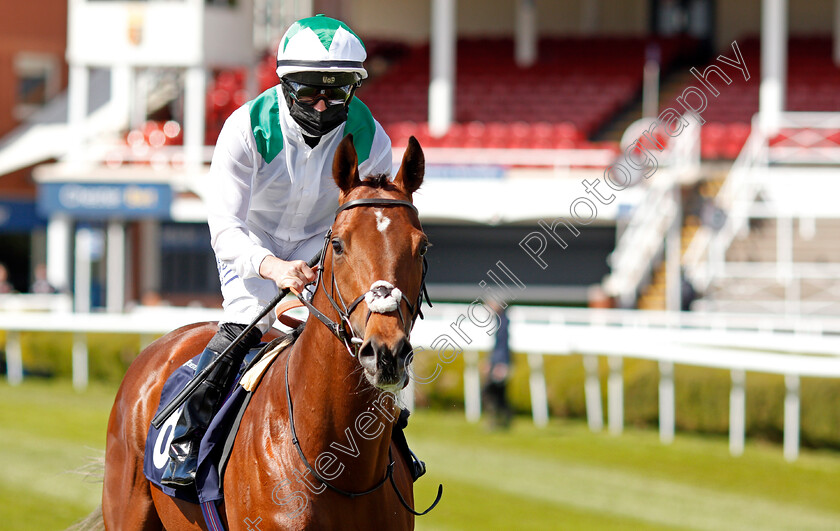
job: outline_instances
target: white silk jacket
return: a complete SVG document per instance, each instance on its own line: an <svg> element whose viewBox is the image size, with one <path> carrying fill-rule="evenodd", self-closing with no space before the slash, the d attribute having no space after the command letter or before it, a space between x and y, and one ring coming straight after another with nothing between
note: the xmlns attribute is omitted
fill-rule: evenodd
<svg viewBox="0 0 840 531"><path fill-rule="evenodd" d="M355 98L350 103L347 121L323 137L315 148L310 148L290 114L278 84L238 109L227 119L216 144L204 197L207 207L212 246L217 258L232 267L236 275L244 279L259 276L259 265L266 256L281 254L281 250L325 232L333 224L339 191L332 178L333 157L339 143L345 135L352 134L359 161L361 176L392 173L392 156L390 139L362 102Z"/></svg>

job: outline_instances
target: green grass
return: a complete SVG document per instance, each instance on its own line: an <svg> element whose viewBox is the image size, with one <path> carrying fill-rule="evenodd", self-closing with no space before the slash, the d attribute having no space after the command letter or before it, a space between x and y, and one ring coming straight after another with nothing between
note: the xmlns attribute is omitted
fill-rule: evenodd
<svg viewBox="0 0 840 531"><path fill-rule="evenodd" d="M427 463L430 472L416 484L417 507L425 507L433 498L439 481L444 484L444 498L433 512L416 520L419 530L508 529L628 529L637 530L692 529L724 530L729 529L840 529L840 453L828 451L804 451L797 463L784 462L780 446L749 443L741 458L729 457L726 438L678 435L672 445L662 446L655 431L629 429L620 437L590 433L583 422L555 420L545 429L535 429L528 418L518 418L510 432L488 432L483 426L464 423L462 412L418 411L411 419L407 435L413 448ZM62 529L89 512L100 503L101 484L91 483L72 471L85 465L91 456L101 455L104 445L106 422L116 387L97 386L78 394L66 383L51 383L29 379L16 388L0 383L0 518L2 530Z"/></svg>
<svg viewBox="0 0 840 531"><path fill-rule="evenodd" d="M511 432L488 432L480 425L466 425L461 414L419 413L412 417L408 436L416 452L428 463L430 473L419 481L416 491L419 506L432 500L437 483L444 483L444 498L439 507L429 515L418 519L418 530L501 528L534 529L792 529L840 529L840 455L832 452L805 452L796 463L785 463L778 445L748 445L744 457L730 458L726 439L679 435L671 446L661 445L655 432L629 429L621 437L590 433L581 422L554 421L545 429L536 429L528 419L519 419Z"/></svg>
<svg viewBox="0 0 840 531"><path fill-rule="evenodd" d="M101 495L101 484L85 477L80 470L90 463L91 459L104 455L106 423L117 387L93 386L83 393L78 393L66 382L45 382L30 378L18 387L11 387L4 382L0 386L0 506L0 528L9 531L61 529L84 516L99 504Z"/></svg>

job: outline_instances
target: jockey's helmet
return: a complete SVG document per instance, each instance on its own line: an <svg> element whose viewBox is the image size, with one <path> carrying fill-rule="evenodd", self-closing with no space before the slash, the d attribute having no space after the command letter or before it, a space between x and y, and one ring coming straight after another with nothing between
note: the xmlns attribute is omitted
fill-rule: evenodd
<svg viewBox="0 0 840 531"><path fill-rule="evenodd" d="M285 33L278 48L276 73L281 79L291 73L308 72L328 72L332 73L345 72L356 73L361 80L368 76L363 64L367 54L363 42L347 25L338 20L320 14L313 17L305 18L294 23Z"/></svg>
<svg viewBox="0 0 840 531"><path fill-rule="evenodd" d="M367 75L363 63L366 58L366 50L360 38L344 22L322 15L316 15L296 22L287 30L278 47L276 72L282 83L282 90L291 114L294 119L309 136L322 136L344 122L347 117L347 108L355 90ZM314 107L319 100L324 100L325 110L317 111Z"/></svg>

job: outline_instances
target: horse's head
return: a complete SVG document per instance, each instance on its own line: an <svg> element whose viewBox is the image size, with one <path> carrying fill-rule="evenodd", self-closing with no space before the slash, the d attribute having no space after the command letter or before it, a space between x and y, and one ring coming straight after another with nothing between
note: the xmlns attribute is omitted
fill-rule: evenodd
<svg viewBox="0 0 840 531"><path fill-rule="evenodd" d="M336 152L333 167L333 176L340 190L339 209L323 259L324 268L323 275L326 291L349 317L343 324L346 332L355 335L359 362L369 383L381 389L395 391L407 385L406 361L412 349L409 340L409 334L419 308L424 276L424 257L428 242L411 201L413 192L421 185L424 174L424 156L418 142L411 137L399 171L392 183L384 175L360 179L357 156L349 134L340 144Z"/></svg>

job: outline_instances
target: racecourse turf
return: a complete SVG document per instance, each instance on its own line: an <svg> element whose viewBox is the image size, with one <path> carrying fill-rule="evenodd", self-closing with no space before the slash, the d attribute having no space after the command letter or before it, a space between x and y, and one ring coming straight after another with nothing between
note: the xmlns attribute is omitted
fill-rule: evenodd
<svg viewBox="0 0 840 531"><path fill-rule="evenodd" d="M418 507L430 504L439 482L444 484L444 498L433 512L416 520L418 530L504 529L707 529L711 530L840 529L840 453L804 451L796 463L785 463L779 445L748 442L744 457L730 457L726 439L678 434L673 445L660 445L656 431L628 429L619 437L590 433L581 421L554 420L546 429L535 428L527 417L517 418L510 432L488 431L483 424L466 424L460 411L417 411L410 420L408 439L415 451L428 463L429 473L418 482L415 493ZM95 386L79 394L67 384L30 379L15 388L0 382L0 521L0 530L62 529L98 505L102 484L92 482L80 472L91 459L103 454L107 417L116 388Z"/></svg>

